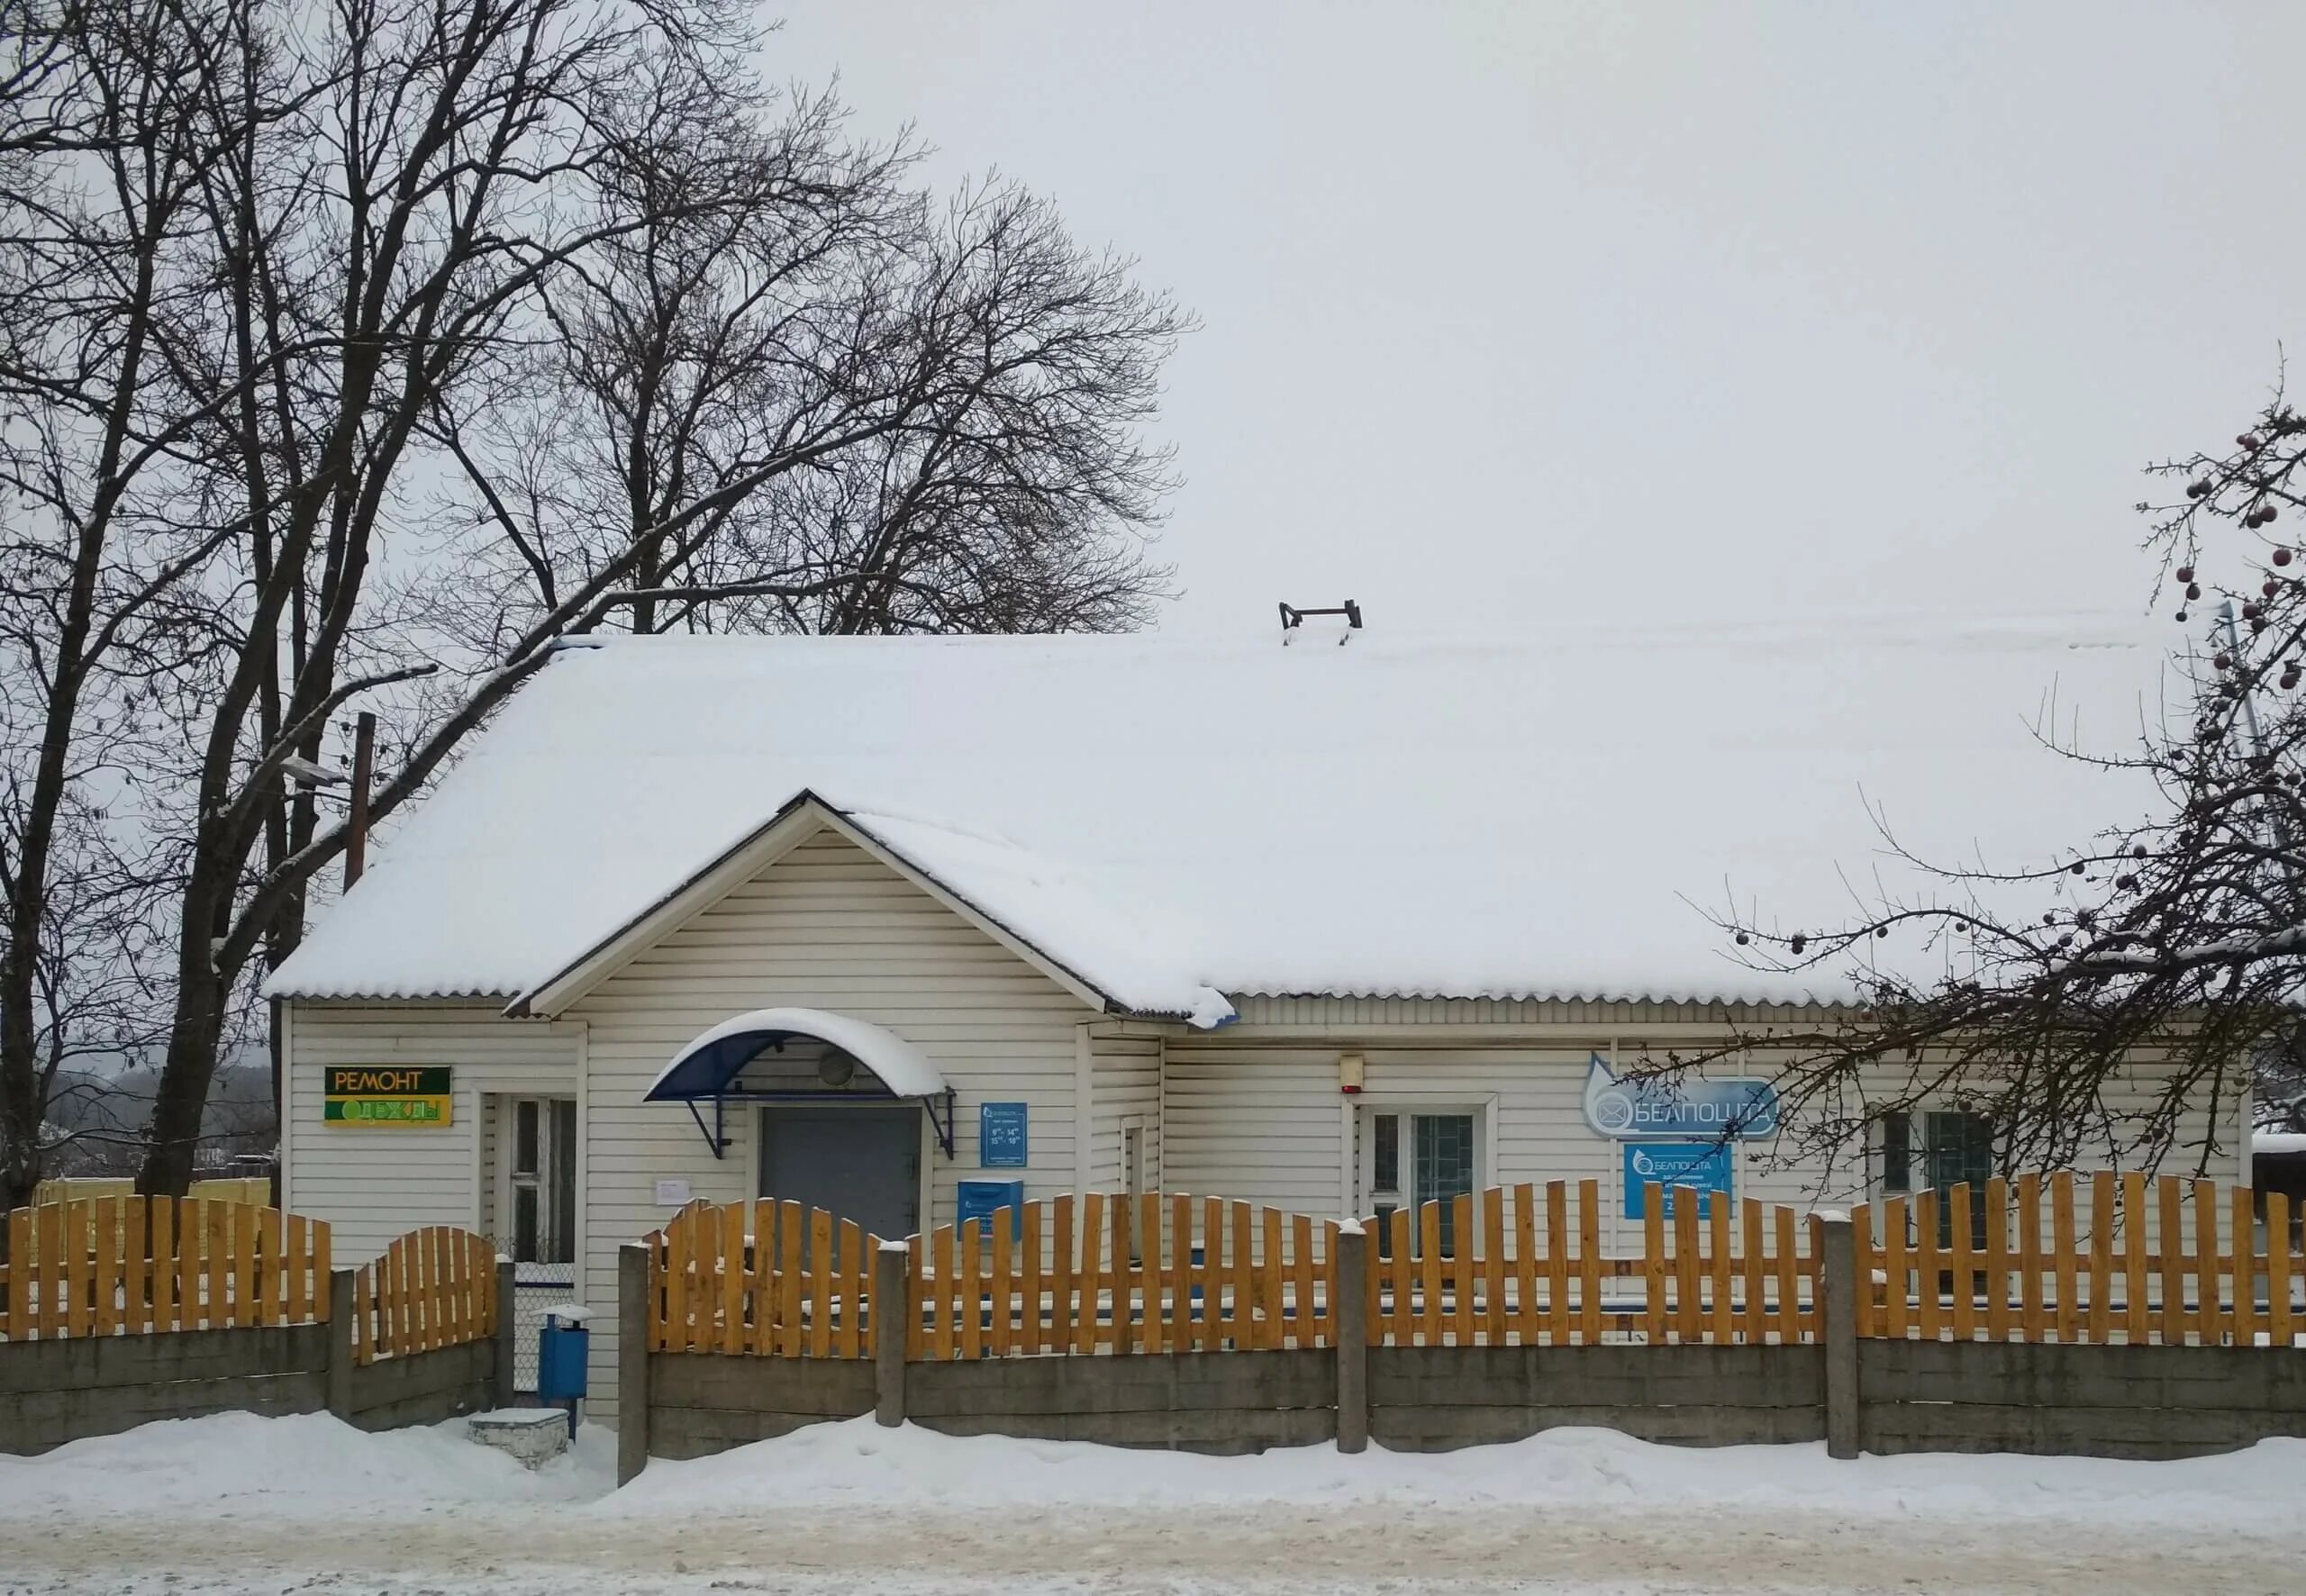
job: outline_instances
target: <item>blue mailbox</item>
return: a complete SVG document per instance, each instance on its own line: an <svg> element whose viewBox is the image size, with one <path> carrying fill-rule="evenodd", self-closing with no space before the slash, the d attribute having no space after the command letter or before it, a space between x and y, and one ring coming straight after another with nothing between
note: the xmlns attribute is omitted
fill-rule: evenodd
<svg viewBox="0 0 2306 1596"><path fill-rule="evenodd" d="M540 1330L537 1393L540 1404L566 1404L572 1439L576 1428L579 1405L586 1394L590 1309L566 1302L544 1310L544 1323Z"/></svg>

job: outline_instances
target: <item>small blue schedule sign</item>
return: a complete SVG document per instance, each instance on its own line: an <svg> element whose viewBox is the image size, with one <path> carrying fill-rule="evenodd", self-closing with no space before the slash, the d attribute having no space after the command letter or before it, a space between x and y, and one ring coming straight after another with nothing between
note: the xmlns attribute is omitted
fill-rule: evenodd
<svg viewBox="0 0 2306 1596"><path fill-rule="evenodd" d="M1625 1186L1624 1214L1630 1220L1646 1219L1645 1186L1653 1183L1662 1187L1666 1219L1674 1217L1677 1190L1692 1187L1701 1194L1700 1216L1707 1215L1713 1193L1726 1197L1733 1191L1734 1147L1717 1139L1695 1142L1630 1141L1623 1144Z"/></svg>
<svg viewBox="0 0 2306 1596"><path fill-rule="evenodd" d="M1029 1162L1028 1104L1022 1102L989 1102L980 1104L979 1165L987 1168L1025 1168Z"/></svg>

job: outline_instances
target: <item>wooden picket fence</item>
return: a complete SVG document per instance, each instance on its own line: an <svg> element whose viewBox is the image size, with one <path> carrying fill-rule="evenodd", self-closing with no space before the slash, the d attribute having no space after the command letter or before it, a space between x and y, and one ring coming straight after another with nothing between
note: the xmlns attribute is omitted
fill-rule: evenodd
<svg viewBox="0 0 2306 1596"><path fill-rule="evenodd" d="M488 1238L458 1228L439 1226L418 1229L395 1239L379 1256L354 1272L352 1348L357 1365L485 1339L496 1334L499 1308L495 1249Z"/></svg>
<svg viewBox="0 0 2306 1596"><path fill-rule="evenodd" d="M2086 1176L2086 1211L2070 1174L1990 1182L1975 1198L1966 1186L1853 1211L1860 1335L1881 1338L2288 1346L2306 1334L2306 1268L2293 1252L2284 1200L2267 1198L2265 1252L2254 1250L2253 1197L2248 1189L2106 1174ZM1493 1188L1365 1222L1364 1320L1370 1346L1792 1345L1819 1340L1827 1221L1788 1206L1646 1187L1639 1244L1623 1256L1606 1251L1601 1183L1587 1180ZM906 1353L913 1360L1314 1347L1334 1345L1339 1223L1221 1198L1093 1193L1044 1200L911 1238ZM767 1201L720 1209L695 1204L652 1240L654 1349L850 1357L872 1356L871 1259L879 1241L823 1211Z"/></svg>
<svg viewBox="0 0 2306 1596"><path fill-rule="evenodd" d="M1822 1222L1787 1207L1677 1191L1671 1204L1657 1184L1645 1187L1642 1250L1633 1257L1608 1254L1601 1242L1603 1211L1598 1181L1494 1188L1453 1199L1449 1231L1458 1244L1445 1248L1439 1203L1391 1214L1382 1247L1374 1236L1368 1265L1367 1319L1371 1345L1791 1344L1815 1338Z"/></svg>
<svg viewBox="0 0 2306 1596"><path fill-rule="evenodd" d="M7 1256L0 1269L0 1340L18 1341L319 1323L329 1318L330 1231L327 1223L233 1201L128 1195L75 1200L14 1210L6 1216Z"/></svg>
<svg viewBox="0 0 2306 1596"><path fill-rule="evenodd" d="M1021 1208L912 1238L915 1310L908 1318L908 1358L941 1360L1067 1353L1275 1349L1330 1345L1338 1223L1241 1202L1176 1194L1090 1194L1026 1202Z"/></svg>
<svg viewBox="0 0 2306 1596"><path fill-rule="evenodd" d="M2083 1177L2032 1174L1893 1200L1852 1211L1860 1278L1875 1283L1860 1299L1858 1334L1869 1338L2145 1345L2292 1346L2306 1330L2306 1305L2297 1301L2306 1273L2291 1240L2290 1203L2280 1192L2265 1195L2265 1251L2256 1251L2254 1192L2247 1187L2101 1171ZM2086 1208L2076 1201L2080 1184L2086 1184Z"/></svg>
<svg viewBox="0 0 2306 1596"><path fill-rule="evenodd" d="M717 1206L698 1201L684 1209L648 1240L650 1257L649 1338L652 1350L857 1359L874 1356L876 1315L872 1299L872 1260L881 1243L852 1221L795 1202L764 1200Z"/></svg>

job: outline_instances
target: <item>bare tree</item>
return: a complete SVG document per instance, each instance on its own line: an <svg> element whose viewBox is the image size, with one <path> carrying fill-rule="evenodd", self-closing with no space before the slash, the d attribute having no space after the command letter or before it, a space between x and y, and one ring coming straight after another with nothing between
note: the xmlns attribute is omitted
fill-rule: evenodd
<svg viewBox="0 0 2306 1596"><path fill-rule="evenodd" d="M2143 775L2157 796L2144 823L2077 838L2071 851L2004 872L1930 864L1924 893L1868 902L1856 916L1790 931L1733 914L1718 920L1743 960L1766 970L1848 967L1864 1002L1820 1026L1750 1028L1727 1047L1650 1060L1663 1073L1740 1052L1778 1059L1780 1094L1811 1150L1846 1154L1886 1117L1945 1106L1986 1116L2006 1161L2056 1163L2109 1143L2142 1164L2207 1167L2251 1095L2253 1070L2280 1060L2306 978L2306 558L2282 530L2305 517L2306 423L2277 393L2231 446L2157 464L2150 474L2183 490L2138 508L2153 521L2147 548L2162 562L2179 657L2178 708L2148 724L2135 748L2105 752L2059 743L2044 754L2084 761L2135 789Z"/></svg>
<svg viewBox="0 0 2306 1596"><path fill-rule="evenodd" d="M746 66L758 41L713 0L576 5L573 0L331 0L318 10L267 0L0 0L11 21L0 129L0 440L9 517L0 629L21 672L6 699L8 937L0 979L0 1202L38 1176L42 1071L63 1014L95 1011L41 996L42 970L88 970L79 928L99 913L138 927L119 967L168 1008L143 1186L183 1189L219 1051L248 1022L254 976L294 948L311 883L347 839L313 784L333 718L356 698L388 711L390 766L370 798L377 818L408 800L563 639L601 628L1111 626L1135 621L1162 580L1139 543L1169 485L1166 456L1139 441L1181 313L1130 283L1128 264L1076 249L1045 206L1012 188L975 190L946 212L909 185L912 146L851 143L830 99L766 92Z"/></svg>
<svg viewBox="0 0 2306 1596"><path fill-rule="evenodd" d="M561 337L443 422L442 439L463 471L450 525L476 535L435 611L461 614L466 639L491 645L567 607L571 582L613 569L627 586L612 623L642 632L677 629L836 631L1119 630L1142 623L1167 574L1145 559L1141 540L1171 485L1167 454L1141 441L1164 360L1188 322L1172 304L1130 281L1130 263L1079 250L1045 203L1010 186L970 189L940 215L903 184L910 151L841 146L831 106L821 98L800 103L765 150L750 128L689 129L672 170L634 175L636 187L693 186L695 168L736 166L760 175L761 195L741 213L685 218L615 240L560 285L550 304Z"/></svg>
<svg viewBox="0 0 2306 1596"><path fill-rule="evenodd" d="M42 1120L60 1073L77 1054L118 1048L150 1034L140 974L164 888L150 867L148 840L130 819L164 730L177 669L211 647L182 592L239 534L192 480L217 414L212 397L185 392L178 374L198 362L208 258L195 239L201 183L263 106L242 105L240 122L199 114L196 103L213 66L183 10L6 0L0 130L0 728L6 812L0 819L0 879L8 895L0 946L0 1206L23 1201L41 1174Z"/></svg>

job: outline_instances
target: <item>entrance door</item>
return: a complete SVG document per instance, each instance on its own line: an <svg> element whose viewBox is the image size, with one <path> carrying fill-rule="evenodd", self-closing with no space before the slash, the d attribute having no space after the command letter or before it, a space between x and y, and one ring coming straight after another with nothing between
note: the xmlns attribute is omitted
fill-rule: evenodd
<svg viewBox="0 0 2306 1596"><path fill-rule="evenodd" d="M1407 1206L1413 1213L1426 1202L1439 1202L1439 1238L1444 1255L1456 1256L1454 1198L1475 1191L1478 1185L1476 1115L1463 1110L1416 1111L1368 1108L1361 1115L1360 1174L1366 1208L1383 1221L1394 1211ZM1390 1256L1390 1225L1381 1224L1378 1242L1381 1256ZM1413 1247L1423 1246L1418 1226L1412 1225Z"/></svg>
<svg viewBox="0 0 2306 1596"><path fill-rule="evenodd" d="M573 1097L503 1097L489 1099L489 1132L495 1142L493 1238L499 1252L514 1260L515 1388L524 1392L536 1390L538 1337L545 1309L576 1296L576 1118Z"/></svg>
<svg viewBox="0 0 2306 1596"><path fill-rule="evenodd" d="M853 1220L867 1231L887 1239L905 1237L919 1229L920 1110L913 1106L843 1106L773 1107L762 1111L761 1195L825 1210L837 1218Z"/></svg>
<svg viewBox="0 0 2306 1596"><path fill-rule="evenodd" d="M517 1098L509 1100L511 1120L506 1175L510 1211L501 1229L508 1230L509 1252L516 1263L567 1264L574 1259L576 1103L573 1098Z"/></svg>

